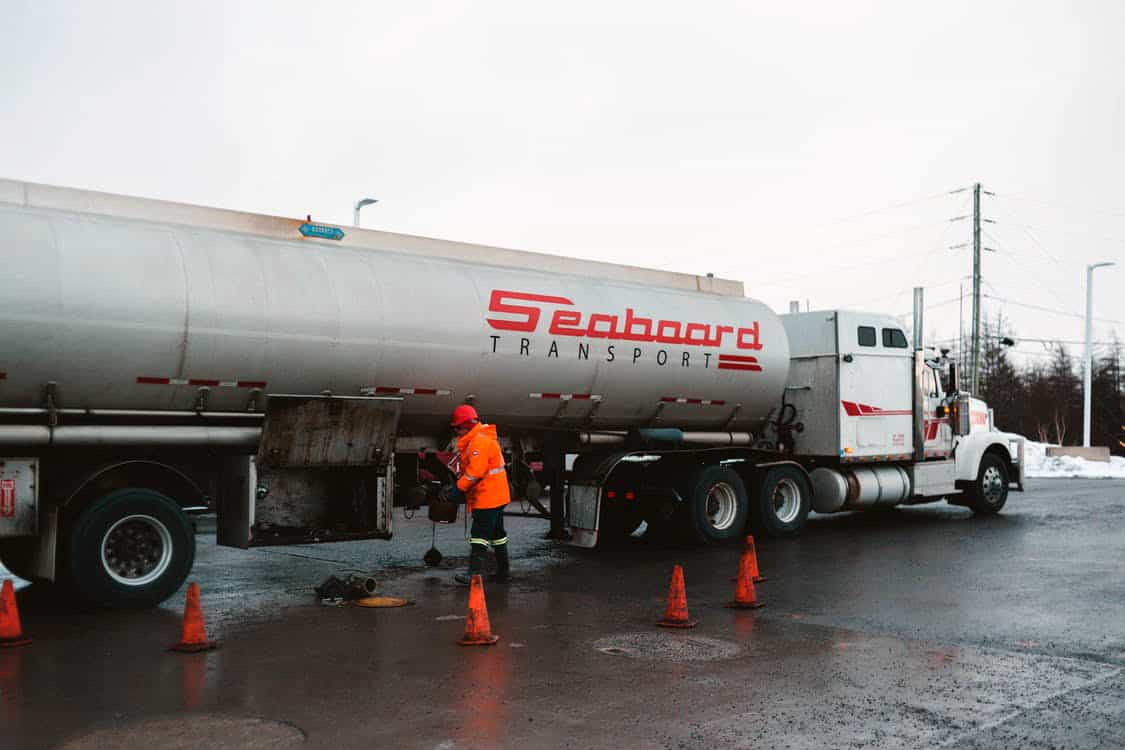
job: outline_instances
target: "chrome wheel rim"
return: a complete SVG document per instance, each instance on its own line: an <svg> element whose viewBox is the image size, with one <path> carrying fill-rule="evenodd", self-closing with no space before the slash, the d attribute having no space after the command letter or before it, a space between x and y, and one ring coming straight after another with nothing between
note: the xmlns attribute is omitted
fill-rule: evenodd
<svg viewBox="0 0 1125 750"><path fill-rule="evenodd" d="M172 559L172 543L170 531L161 521L151 516L138 514L124 517L116 522L106 531L101 544L101 559L103 568L109 577L119 584L133 587L146 585L159 578L168 568Z"/></svg>
<svg viewBox="0 0 1125 750"><path fill-rule="evenodd" d="M775 516L779 522L786 524L793 522L799 515L801 504L801 495L800 488L794 480L787 478L783 478L778 482L773 491L771 499Z"/></svg>
<svg viewBox="0 0 1125 750"><path fill-rule="evenodd" d="M996 503L1002 498L1004 487L1000 470L994 466L990 466L985 469L982 478L982 489L984 497L992 504Z"/></svg>
<svg viewBox="0 0 1125 750"><path fill-rule="evenodd" d="M724 482L718 482L709 489L706 504L706 513L710 526L717 531L725 531L734 525L737 515L738 507L737 494L732 486Z"/></svg>

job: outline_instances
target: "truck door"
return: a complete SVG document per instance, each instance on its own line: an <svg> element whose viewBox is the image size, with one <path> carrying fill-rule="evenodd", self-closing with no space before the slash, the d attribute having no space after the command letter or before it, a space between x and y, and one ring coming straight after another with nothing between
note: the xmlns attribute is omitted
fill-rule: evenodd
<svg viewBox="0 0 1125 750"><path fill-rule="evenodd" d="M923 429L925 458L946 458L951 454L953 434L948 414L944 412L944 395L942 391L940 378L935 368L926 365L924 369L923 383L924 403L924 425Z"/></svg>
<svg viewBox="0 0 1125 750"><path fill-rule="evenodd" d="M893 320L884 317L842 312L837 316L840 389L840 457L846 461L859 459L884 460L909 458L913 452L913 357L905 333Z"/></svg>

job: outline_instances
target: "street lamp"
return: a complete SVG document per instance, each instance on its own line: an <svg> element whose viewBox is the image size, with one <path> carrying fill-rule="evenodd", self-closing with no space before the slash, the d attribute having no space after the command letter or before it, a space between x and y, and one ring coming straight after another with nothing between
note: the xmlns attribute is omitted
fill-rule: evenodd
<svg viewBox="0 0 1125 750"><path fill-rule="evenodd" d="M1092 364L1091 344L1092 330L1092 278L1094 269L1116 265L1113 261L1086 265L1086 307L1085 330L1084 383L1083 438L1083 447L1090 447L1091 417L1091 398Z"/></svg>
<svg viewBox="0 0 1125 750"><path fill-rule="evenodd" d="M355 204L353 214L353 226L358 227L360 226L360 209L366 206L377 203L377 199L369 198L365 198L360 200Z"/></svg>

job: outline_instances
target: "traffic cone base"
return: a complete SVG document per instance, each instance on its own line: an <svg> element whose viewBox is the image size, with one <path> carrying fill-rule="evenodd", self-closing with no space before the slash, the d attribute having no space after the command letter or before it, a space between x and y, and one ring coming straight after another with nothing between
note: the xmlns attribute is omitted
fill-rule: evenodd
<svg viewBox="0 0 1125 750"><path fill-rule="evenodd" d="M457 643L462 646L483 645L492 645L498 642L499 636L491 633L491 627L486 605L482 579L480 574L474 574L471 579L470 586L469 605L464 635Z"/></svg>
<svg viewBox="0 0 1125 750"><path fill-rule="evenodd" d="M765 603L760 601L750 602L740 602L736 600L728 603L725 606L729 608L740 609L757 609L765 606Z"/></svg>
<svg viewBox="0 0 1125 750"><path fill-rule="evenodd" d="M12 579L4 579L3 585L0 589L0 647L15 647L29 644L33 641L23 634Z"/></svg>
<svg viewBox="0 0 1125 750"><path fill-rule="evenodd" d="M663 619L657 622L657 626L672 628L694 628L699 621L689 620L682 566L675 565L669 590L666 610Z"/></svg>
<svg viewBox="0 0 1125 750"><path fill-rule="evenodd" d="M655 624L661 627L686 629L693 628L698 624L698 620L670 621L663 620L655 622Z"/></svg>
<svg viewBox="0 0 1125 750"><path fill-rule="evenodd" d="M170 647L169 651L184 653L195 653L217 649L220 644L216 641L208 641L204 643L192 643L182 642Z"/></svg>
<svg viewBox="0 0 1125 750"><path fill-rule="evenodd" d="M183 621L181 638L180 642L170 647L169 651L184 653L195 653L218 648L219 642L207 640L205 625L200 600L200 590L198 584L193 582L189 586L186 599Z"/></svg>

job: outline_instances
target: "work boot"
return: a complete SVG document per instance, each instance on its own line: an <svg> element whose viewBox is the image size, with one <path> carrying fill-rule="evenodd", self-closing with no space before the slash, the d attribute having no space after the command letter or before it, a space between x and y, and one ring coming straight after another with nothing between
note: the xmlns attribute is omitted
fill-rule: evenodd
<svg viewBox="0 0 1125 750"><path fill-rule="evenodd" d="M490 577L490 581L498 583L508 583L510 579L510 564L508 550L508 546L506 543L494 547L497 566L496 573Z"/></svg>
<svg viewBox="0 0 1125 750"><path fill-rule="evenodd" d="M454 579L459 584L469 586L473 575L483 573L488 553L487 547L479 544L471 544L469 564L467 572L457 574Z"/></svg>

